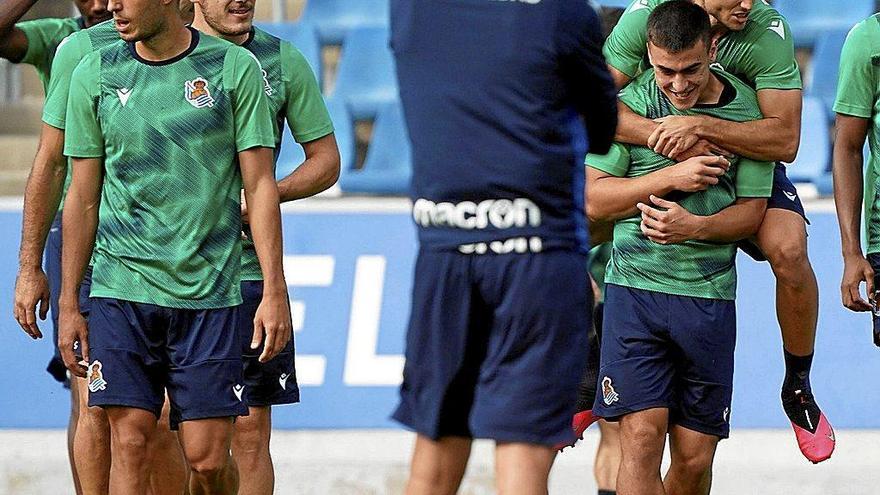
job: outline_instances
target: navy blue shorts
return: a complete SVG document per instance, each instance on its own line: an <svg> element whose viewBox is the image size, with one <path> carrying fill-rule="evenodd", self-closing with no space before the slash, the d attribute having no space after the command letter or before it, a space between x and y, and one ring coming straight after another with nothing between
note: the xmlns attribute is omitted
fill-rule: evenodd
<svg viewBox="0 0 880 495"><path fill-rule="evenodd" d="M148 410L159 418L167 390L171 406L170 422L173 430L183 421L209 418L247 415L248 411L242 396L244 391L239 330L239 307L202 310L175 309L108 298L92 298L89 317L90 364L87 374L90 406L114 406L131 407Z"/></svg>
<svg viewBox="0 0 880 495"><path fill-rule="evenodd" d="M262 299L263 281L241 281L241 290L243 303L240 307L240 332L245 390L243 395L246 405L254 407L261 407L299 402L300 396L295 369L295 359L293 338L279 355L266 363L260 363L258 359L263 350L262 346L255 350L250 348L254 329L253 324L257 309Z"/></svg>
<svg viewBox="0 0 880 495"><path fill-rule="evenodd" d="M49 300L53 338L53 355L50 359L46 369L56 380L62 383L65 387L69 388L69 379L58 346L58 317L59 307L58 303L61 284L61 264L62 242L61 215L59 211L54 220L48 234L44 256L44 267L49 286L50 296Z"/></svg>
<svg viewBox="0 0 880 495"><path fill-rule="evenodd" d="M587 256L565 249L534 254L468 255L456 252L421 249L415 268L412 306L406 342L406 361L400 403L392 418L430 439L452 436L493 439L497 441L551 445L574 440L569 421L576 410L576 391L587 361L591 290L585 273Z"/></svg>
<svg viewBox="0 0 880 495"><path fill-rule="evenodd" d="M777 163L774 170L774 181L771 195L768 199L767 209L782 209L791 211L801 216L808 225L809 223L804 208L796 188L787 176L785 164ZM739 243L740 249L757 261L762 262L767 260L765 256L754 242L750 240L746 240Z"/></svg>
<svg viewBox="0 0 880 495"><path fill-rule="evenodd" d="M668 408L670 413L670 423L698 432L725 438L729 435L729 419L732 393L736 331L735 301L678 296L607 284L606 288L598 389L594 410L600 417L615 420L627 414L653 408Z"/></svg>

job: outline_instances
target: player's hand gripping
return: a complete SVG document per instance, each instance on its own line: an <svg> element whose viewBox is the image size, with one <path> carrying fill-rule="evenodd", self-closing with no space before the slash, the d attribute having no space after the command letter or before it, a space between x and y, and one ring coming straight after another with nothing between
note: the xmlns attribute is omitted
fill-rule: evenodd
<svg viewBox="0 0 880 495"><path fill-rule="evenodd" d="M673 159L679 162L682 162L694 157L714 155L730 158L734 156L731 152L705 139L701 138L697 140L695 145L676 155Z"/></svg>
<svg viewBox="0 0 880 495"><path fill-rule="evenodd" d="M698 131L701 121L699 117L689 116L670 116L654 120L660 124L648 139L647 145L656 152L675 160L677 155L695 146L700 138Z"/></svg>
<svg viewBox="0 0 880 495"><path fill-rule="evenodd" d="M16 281L13 310L15 318L25 333L34 339L42 338L42 334L37 324L36 309L39 303L39 318L45 321L49 308L49 301L50 293L47 278L41 267L20 267Z"/></svg>
<svg viewBox="0 0 880 495"><path fill-rule="evenodd" d="M88 325L86 320L79 311L78 308L66 309L62 308L59 315L59 326L58 345L62 359L66 367L73 375L84 378L86 377L87 366L83 363L90 363L88 340ZM75 342L79 342L82 350L83 362L77 361L74 351L74 346Z"/></svg>
<svg viewBox="0 0 880 495"><path fill-rule="evenodd" d="M651 195L650 199L654 206L638 203L637 207L641 212L641 232L653 242L664 245L674 244L697 238L701 228L700 219L676 203Z"/></svg>
<svg viewBox="0 0 880 495"><path fill-rule="evenodd" d="M698 192L718 183L720 177L724 175L730 166L730 162L726 158L719 156L699 156L663 169L669 176L673 189L684 192Z"/></svg>
<svg viewBox="0 0 880 495"><path fill-rule="evenodd" d="M874 292L874 272L870 264L865 257L860 254L856 254L844 256L844 271L841 284L841 294L843 305L852 311L860 312L873 310L876 303ZM863 281L866 285L866 289L869 301L865 301L860 294L860 286Z"/></svg>
<svg viewBox="0 0 880 495"><path fill-rule="evenodd" d="M262 364L275 357L285 348L291 337L292 325L288 295L286 290L277 294L265 293L257 310L254 320L254 332L251 344L251 349L256 349L263 343L264 347L259 359Z"/></svg>

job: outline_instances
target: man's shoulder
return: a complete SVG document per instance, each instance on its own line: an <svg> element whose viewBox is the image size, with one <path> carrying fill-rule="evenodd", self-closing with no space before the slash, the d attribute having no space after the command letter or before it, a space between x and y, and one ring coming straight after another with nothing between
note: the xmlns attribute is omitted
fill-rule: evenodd
<svg viewBox="0 0 880 495"><path fill-rule="evenodd" d="M877 13L857 23L850 31L847 38L869 41L880 42L880 13Z"/></svg>
<svg viewBox="0 0 880 495"><path fill-rule="evenodd" d="M745 41L754 41L764 36L766 32L770 31L784 41L788 38L787 30L789 32L787 20L781 13L763 0L756 0L753 8L749 16L749 21L743 30L737 33L732 34L732 38L739 38Z"/></svg>

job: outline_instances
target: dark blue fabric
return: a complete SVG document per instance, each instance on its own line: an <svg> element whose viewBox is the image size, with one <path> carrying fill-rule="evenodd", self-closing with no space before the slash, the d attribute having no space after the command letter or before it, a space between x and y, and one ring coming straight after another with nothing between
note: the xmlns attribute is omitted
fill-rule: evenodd
<svg viewBox="0 0 880 495"><path fill-rule="evenodd" d="M601 417L614 420L624 415L652 408L669 408L670 422L701 433L726 438L729 434L729 421L732 392L736 335L736 317L735 302L731 301L678 296L606 284L598 388L593 411Z"/></svg>
<svg viewBox="0 0 880 495"><path fill-rule="evenodd" d="M296 403L301 399L296 377L293 335L283 351L273 359L265 363L260 363L258 359L263 349L262 345L256 349L250 349L254 328L253 322L262 297L263 281L241 281L242 302L239 319L245 390L244 395L245 402L248 406L257 407Z"/></svg>
<svg viewBox="0 0 880 495"><path fill-rule="evenodd" d="M583 117L590 151L604 153L610 146L616 126L616 93L601 53L602 31L596 12L584 0L496 1L485 0L391 0L391 40L407 126L412 145L413 175L411 192L422 246L434 249L452 248L457 245L518 237L540 237L544 246L585 247L587 242L583 206L583 156L575 156L577 134L583 143L583 131L572 132L573 118Z"/></svg>
<svg viewBox="0 0 880 495"><path fill-rule="evenodd" d="M422 249L417 260L400 403L393 417L406 426L433 439L449 436L459 436L548 445L574 441L569 422L575 411L577 386L584 371L587 354L591 294L585 272L587 256L572 250L555 250L538 254L466 255L454 252Z"/></svg>
<svg viewBox="0 0 880 495"><path fill-rule="evenodd" d="M239 329L239 307L202 310L175 309L108 298L92 298L89 317L90 366L87 374L90 406L122 406L148 410L159 417L167 390L171 405L170 426L175 429L181 421L209 418L247 415L248 410L241 396L244 390ZM100 365L100 373L94 373Z"/></svg>
<svg viewBox="0 0 880 495"><path fill-rule="evenodd" d="M53 355L50 359L46 369L55 379L63 384L65 388L69 388L69 382L64 364L58 348L58 301L61 284L61 254L62 250L61 231L61 216L59 212L51 225L47 240L44 256L44 266L50 292L49 303L53 337L52 341L53 349Z"/></svg>

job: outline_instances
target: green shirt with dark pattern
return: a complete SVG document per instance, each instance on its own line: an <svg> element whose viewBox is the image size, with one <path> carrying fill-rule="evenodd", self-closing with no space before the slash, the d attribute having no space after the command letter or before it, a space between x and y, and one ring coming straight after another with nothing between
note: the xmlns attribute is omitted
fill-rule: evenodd
<svg viewBox="0 0 880 495"><path fill-rule="evenodd" d="M730 31L719 40L716 61L728 72L744 80L756 90L769 89L802 89L802 82L795 56L793 39L789 25L782 15L763 0L755 0L746 25L742 31ZM609 65L632 78L648 67L647 56L647 23L650 13L659 5L670 0L635 0L626 10L604 45L603 52Z"/></svg>
<svg viewBox="0 0 880 495"><path fill-rule="evenodd" d="M834 106L834 111L840 114L869 119L868 137L869 149L868 165L866 171L864 198L865 204L865 219L869 254L880 253L880 135L880 56L880 14L876 14L854 26L848 35L842 50L836 100Z"/></svg>
<svg viewBox="0 0 880 495"><path fill-rule="evenodd" d="M34 66L43 85L44 92L48 91L53 60L57 48L66 37L84 27L82 18L43 18L16 23L16 27L23 32L28 42L27 50L24 57L16 63L24 63Z"/></svg>
<svg viewBox="0 0 880 495"><path fill-rule="evenodd" d="M133 43L117 42L87 56L73 72L68 103L65 154L77 158L103 158L104 170L91 295L177 308L204 309L240 305L241 231L240 197L241 177L236 153L256 147L274 147L275 142L260 66L249 51L224 41L192 31L192 44L183 54L165 62L148 62L137 56Z"/></svg>
<svg viewBox="0 0 880 495"><path fill-rule="evenodd" d="M735 259L736 245L693 240L671 245L660 245L648 239L640 230L641 216L637 215L615 222L611 257L605 276L605 282L639 289L692 297L728 300L735 300L736 284ZM737 78L713 68L713 74L724 83L725 89L717 105L699 105L688 111L678 111L657 86L653 71L645 72L625 88L619 99L639 115L652 119L673 115L706 115L732 121L750 121L762 118L755 91ZM715 214L734 203L738 197L770 197L773 177L773 164L738 157L731 160L731 167L718 183L704 191L693 193L674 193L667 197L695 215L707 216ZM585 162L588 166L618 177L639 177L675 164L675 162L644 147L615 143L607 155L588 155Z"/></svg>
<svg viewBox="0 0 880 495"><path fill-rule="evenodd" d="M255 28L249 38L242 46L252 52L258 59L263 69L265 89L273 119L273 127L276 145L275 152L276 161L280 152L285 120L297 143L304 143L318 139L333 133L333 125L321 94L315 75L302 53L291 44L261 30ZM252 241L246 236L243 243L242 268L242 280L262 280L261 270Z"/></svg>

